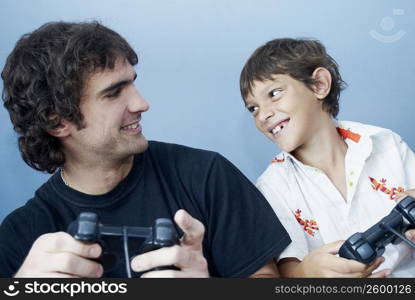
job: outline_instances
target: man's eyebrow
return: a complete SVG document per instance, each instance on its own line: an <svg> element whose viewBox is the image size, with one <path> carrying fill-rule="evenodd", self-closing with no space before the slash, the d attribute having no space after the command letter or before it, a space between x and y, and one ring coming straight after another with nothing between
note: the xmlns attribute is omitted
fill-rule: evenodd
<svg viewBox="0 0 415 300"><path fill-rule="evenodd" d="M98 92L98 96L100 96L100 97L110 92L126 85L131 83L137 78L137 74L135 72L132 80L128 79L119 81L113 83L109 86Z"/></svg>

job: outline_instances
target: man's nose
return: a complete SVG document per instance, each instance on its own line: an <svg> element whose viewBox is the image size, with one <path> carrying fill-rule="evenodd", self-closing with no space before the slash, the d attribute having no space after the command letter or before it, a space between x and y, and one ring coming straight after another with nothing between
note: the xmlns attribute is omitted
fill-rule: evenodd
<svg viewBox="0 0 415 300"><path fill-rule="evenodd" d="M144 112L148 110L149 109L149 105L148 103L139 92L134 86L134 88L133 95L130 97L128 106L128 110L131 112Z"/></svg>

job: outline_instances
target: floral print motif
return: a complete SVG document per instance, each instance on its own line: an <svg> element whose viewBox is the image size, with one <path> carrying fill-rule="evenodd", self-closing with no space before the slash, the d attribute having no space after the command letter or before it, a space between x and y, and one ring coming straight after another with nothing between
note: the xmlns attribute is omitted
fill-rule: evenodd
<svg viewBox="0 0 415 300"><path fill-rule="evenodd" d="M404 192L404 188L400 187L395 188L397 187L388 188L386 185L387 180L383 178L379 182L375 179L371 177L369 177L372 187L375 191L380 191L388 195L389 195L390 200L394 200L396 197L396 195L402 192Z"/></svg>
<svg viewBox="0 0 415 300"><path fill-rule="evenodd" d="M281 163L285 161L284 157L280 158L276 157L272 159L271 163Z"/></svg>
<svg viewBox="0 0 415 300"><path fill-rule="evenodd" d="M311 220L303 219L301 217L301 212L303 212L299 209L298 208L295 212L295 217L297 221L303 228L306 233L312 236L314 236L316 230L319 230L317 223L315 220Z"/></svg>

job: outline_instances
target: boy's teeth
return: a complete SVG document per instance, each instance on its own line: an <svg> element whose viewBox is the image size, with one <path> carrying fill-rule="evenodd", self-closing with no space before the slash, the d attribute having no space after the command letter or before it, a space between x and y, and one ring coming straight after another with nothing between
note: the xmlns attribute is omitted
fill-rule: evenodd
<svg viewBox="0 0 415 300"><path fill-rule="evenodd" d="M273 134L275 134L281 130L281 128L282 127L279 126L275 127L272 131Z"/></svg>
<svg viewBox="0 0 415 300"><path fill-rule="evenodd" d="M282 130L284 127L283 125L280 125L276 127L272 130L272 134L275 134Z"/></svg>

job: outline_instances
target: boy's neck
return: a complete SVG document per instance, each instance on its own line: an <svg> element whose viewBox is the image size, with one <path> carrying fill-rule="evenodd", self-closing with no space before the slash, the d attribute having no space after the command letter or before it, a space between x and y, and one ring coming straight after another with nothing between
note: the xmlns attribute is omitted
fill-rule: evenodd
<svg viewBox="0 0 415 300"><path fill-rule="evenodd" d="M312 137L303 145L291 153L291 154L304 164L323 170L327 174L333 173L337 170L344 170L344 166L347 149L347 145L343 139L339 134L337 130L336 125L330 117L326 119L323 119L318 129L314 133Z"/></svg>

